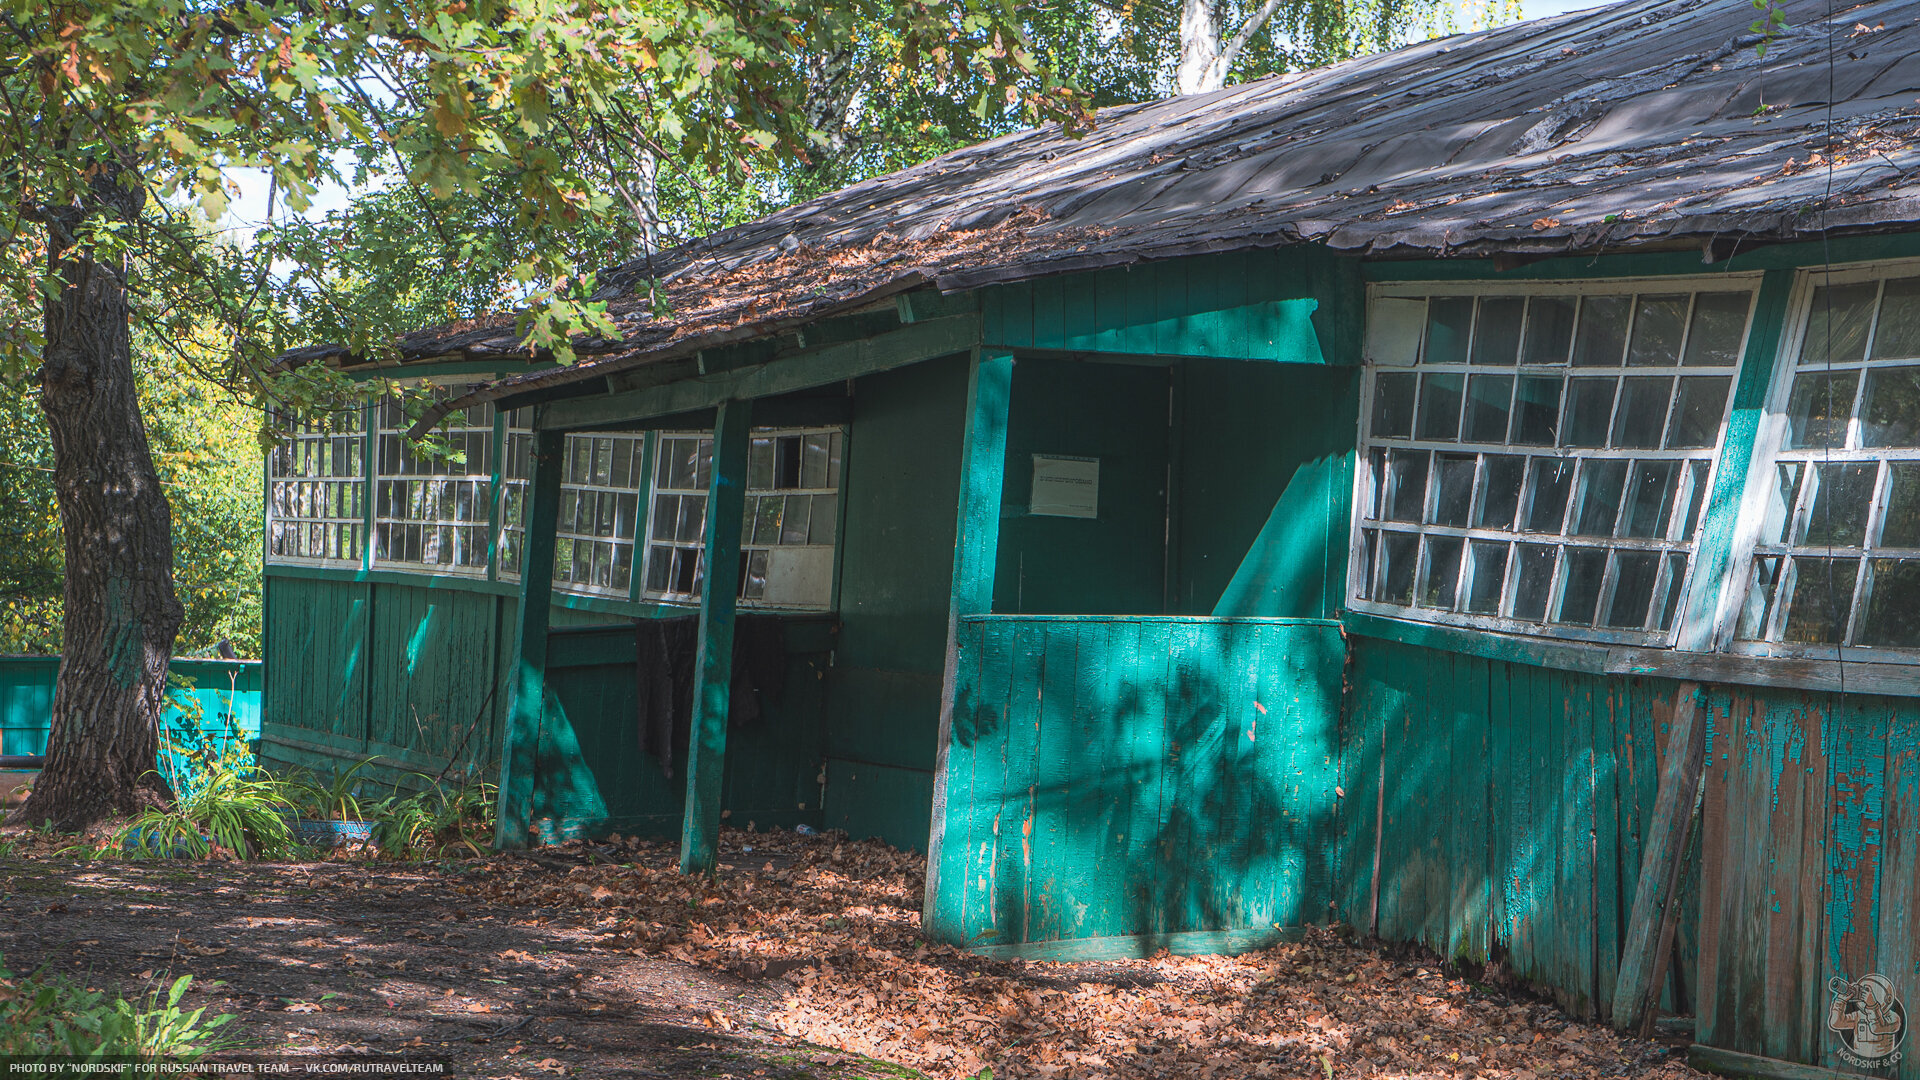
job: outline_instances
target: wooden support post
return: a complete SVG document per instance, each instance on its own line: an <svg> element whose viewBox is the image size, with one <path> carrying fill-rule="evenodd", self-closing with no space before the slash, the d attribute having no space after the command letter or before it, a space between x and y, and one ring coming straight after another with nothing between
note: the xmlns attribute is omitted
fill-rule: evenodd
<svg viewBox="0 0 1920 1080"><path fill-rule="evenodd" d="M1611 1021L1616 1030L1647 1032L1657 1012L1678 911L1675 899L1680 887L1691 826L1704 774L1704 751L1707 723L1704 691L1697 682L1683 682L1676 692L1665 758L1661 763L1656 800L1643 852L1638 881L1613 997Z"/></svg>
<svg viewBox="0 0 1920 1080"><path fill-rule="evenodd" d="M535 758L544 708L553 564L565 445L565 432L551 429L534 435L527 504L524 512L519 609L512 654L508 703L501 753L495 847L500 850L523 850L527 845Z"/></svg>
<svg viewBox="0 0 1920 1080"><path fill-rule="evenodd" d="M964 855L964 838L953 848L944 843L947 823L948 749L951 739L958 658L959 618L991 611L995 573L1013 363L1011 355L975 353L972 360L966 404L946 654L937 735L934 786L922 924L931 939L963 944L959 890L965 884L957 868L943 874L943 855ZM950 885L951 896L943 892L943 880Z"/></svg>
<svg viewBox="0 0 1920 1080"><path fill-rule="evenodd" d="M718 407L707 501L704 543L704 580L701 604L680 865L681 873L712 874L716 868L732 666L734 629L749 440L751 401L726 401Z"/></svg>

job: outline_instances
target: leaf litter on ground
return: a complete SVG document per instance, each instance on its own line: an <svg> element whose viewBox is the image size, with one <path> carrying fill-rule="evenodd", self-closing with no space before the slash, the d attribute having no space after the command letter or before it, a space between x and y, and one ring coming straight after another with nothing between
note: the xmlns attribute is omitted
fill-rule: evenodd
<svg viewBox="0 0 1920 1080"><path fill-rule="evenodd" d="M925 858L872 841L727 830L716 880L678 874L672 845L634 841L567 845L530 856L501 856L473 865L463 890L478 900L592 913L604 946L752 978L782 980L787 990L765 1022L786 1035L946 1077L1087 1077L1287 1077L1554 1078L1636 1076L1674 1080L1697 1076L1663 1045L1618 1037L1607 1028L1580 1022L1522 991L1468 981L1429 956L1348 942L1328 928L1312 929L1304 940L1242 955L1067 963L991 960L921 938L919 925Z"/></svg>

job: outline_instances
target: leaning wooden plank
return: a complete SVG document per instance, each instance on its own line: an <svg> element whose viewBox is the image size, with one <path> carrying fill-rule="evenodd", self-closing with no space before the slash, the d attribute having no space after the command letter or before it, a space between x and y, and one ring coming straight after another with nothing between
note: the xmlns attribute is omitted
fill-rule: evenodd
<svg viewBox="0 0 1920 1080"><path fill-rule="evenodd" d="M1670 942L1677 909L1673 902L1681 877L1688 836L1702 776L1706 726L1704 695L1698 683L1684 682L1676 690L1666 757L1662 762L1656 800L1641 861L1640 872L1612 1002L1612 1022L1617 1031L1638 1029L1644 1016L1657 1008L1667 952L1662 942Z"/></svg>
<svg viewBox="0 0 1920 1080"><path fill-rule="evenodd" d="M495 848L513 851L527 847L536 751L546 693L546 673L552 572L566 432L556 430L536 433L533 444L518 621L510 660L512 669L506 727L502 743Z"/></svg>

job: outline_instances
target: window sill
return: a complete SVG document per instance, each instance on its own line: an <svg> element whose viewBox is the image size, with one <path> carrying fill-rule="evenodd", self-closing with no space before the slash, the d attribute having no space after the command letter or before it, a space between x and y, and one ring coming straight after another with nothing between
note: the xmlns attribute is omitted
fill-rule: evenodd
<svg viewBox="0 0 1920 1080"><path fill-rule="evenodd" d="M1350 634L1489 659L1598 675L1644 676L1734 686L1920 697L1920 665L1744 656L1725 653L1683 652L1669 649L1603 645L1465 629L1345 610L1340 617L1344 629Z"/></svg>

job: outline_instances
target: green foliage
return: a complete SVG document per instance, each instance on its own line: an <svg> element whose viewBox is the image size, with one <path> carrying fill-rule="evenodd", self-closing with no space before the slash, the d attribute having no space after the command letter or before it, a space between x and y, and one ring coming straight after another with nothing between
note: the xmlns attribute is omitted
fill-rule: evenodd
<svg viewBox="0 0 1920 1080"><path fill-rule="evenodd" d="M135 817L118 835L118 843L136 857L168 857L178 854L194 858L208 858L218 847L243 860L294 855L296 846L288 819L294 812L299 798L289 784L273 777L257 764L241 740L230 741L220 756L176 786L173 806L163 809L151 809Z"/></svg>
<svg viewBox="0 0 1920 1080"><path fill-rule="evenodd" d="M373 761L374 757L367 757L347 769L335 771L325 782L309 770L300 770L287 778L288 790L295 807L302 816L313 820L357 822L363 820L364 814L359 795L363 782L357 776L361 769Z"/></svg>
<svg viewBox="0 0 1920 1080"><path fill-rule="evenodd" d="M369 815L373 823L371 838L375 847L389 857L412 858L461 850L480 856L493 836L497 788L492 784L470 783L450 790L431 778L419 776L428 785L420 792L407 796L394 795L375 806Z"/></svg>
<svg viewBox="0 0 1920 1080"><path fill-rule="evenodd" d="M56 1057L93 1061L122 1058L126 1063L122 1072L106 1069L92 1075L143 1075L131 1062L164 1060L191 1061L231 1044L218 1031L236 1017L226 1013L208 1019L205 1007L188 1010L180 1005L193 980L189 974L174 980L162 998L157 988L141 1003L79 985L64 976L43 971L19 978L0 966L0 1057L13 1063Z"/></svg>

